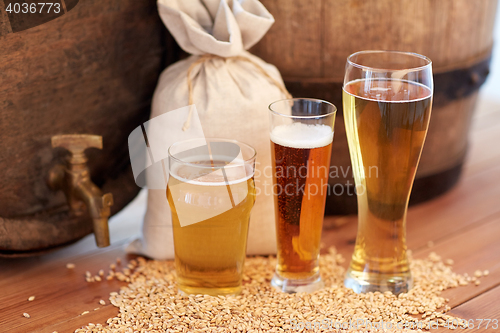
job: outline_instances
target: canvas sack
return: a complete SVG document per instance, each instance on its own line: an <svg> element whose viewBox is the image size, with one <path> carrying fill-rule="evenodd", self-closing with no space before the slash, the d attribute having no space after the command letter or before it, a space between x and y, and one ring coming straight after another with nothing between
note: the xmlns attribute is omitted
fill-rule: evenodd
<svg viewBox="0 0 500 333"><path fill-rule="evenodd" d="M255 177L257 195L250 221L247 254L276 254L276 239L272 190L271 157L268 118L268 105L274 101L289 97L277 68L246 51L261 39L274 22L273 17L258 0L158 0L158 7L161 18L182 49L193 55L170 66L161 75L153 98L151 119L194 103L205 137L233 139L250 145L257 150L257 163ZM147 213L143 221L142 237L129 244L127 251L158 259L170 259L174 257L173 236L170 210L164 189L148 189ZM181 122L170 122L165 125L165 133L180 133L198 125L188 116Z"/></svg>

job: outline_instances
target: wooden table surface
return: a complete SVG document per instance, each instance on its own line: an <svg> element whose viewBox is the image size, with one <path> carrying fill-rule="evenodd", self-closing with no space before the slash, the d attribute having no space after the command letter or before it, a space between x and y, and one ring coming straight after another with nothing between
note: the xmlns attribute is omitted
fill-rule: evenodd
<svg viewBox="0 0 500 333"><path fill-rule="evenodd" d="M490 271L489 276L482 278L479 286L472 285L446 290L443 295L450 299L451 314L467 319L500 319L500 109L481 110L474 118L468 158L461 180L450 192L434 200L410 208L408 216L408 245L416 258L423 258L433 251L445 258L454 259L454 271L471 275L477 269ZM123 248L128 235L126 230L114 227L113 246L103 249L96 248L92 237L88 237L76 244L54 253L34 258L12 259L0 259L0 332L70 332L89 323L103 323L118 313L118 309L108 303L109 292L118 291L122 283L115 280L98 283L86 283L84 277L85 272L90 271L95 274L102 268L106 269L118 257L126 259ZM341 227L324 231L323 242L329 245L335 245L348 261L352 252L356 231L356 217L326 217L346 223ZM469 330L469 332L500 332L490 329ZM77 266L72 270L65 268L69 261ZM99 305L100 298L106 300L106 306ZM27 300L32 294L36 297L34 301ZM30 314L31 318L22 317L25 312ZM444 332L448 329L439 329L432 332ZM85 315L80 315L85 311L91 311Z"/></svg>

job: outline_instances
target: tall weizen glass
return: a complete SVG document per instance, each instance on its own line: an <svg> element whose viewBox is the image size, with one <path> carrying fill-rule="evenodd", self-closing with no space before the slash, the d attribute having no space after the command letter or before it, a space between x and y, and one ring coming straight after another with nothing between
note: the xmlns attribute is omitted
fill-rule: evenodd
<svg viewBox="0 0 500 333"><path fill-rule="evenodd" d="M243 266L245 257L250 214L255 201L255 191L254 176L256 152L252 147L236 141L221 139L195 139L175 143L169 149L169 161L170 175L167 187L167 197L172 213L175 259L178 287L180 291L188 294L235 295L241 292Z"/></svg>
<svg viewBox="0 0 500 333"><path fill-rule="evenodd" d="M321 280L318 263L322 228L326 196L328 188L328 179L336 109L334 105L325 101L313 99L287 99L270 104L270 132L273 167L273 189L275 201L275 213L278 251L276 272L270 284L285 292L309 292L322 288L324 284Z"/></svg>
<svg viewBox="0 0 500 333"><path fill-rule="evenodd" d="M389 291L395 294L408 291L412 286L412 279L407 257L406 234L406 218L409 199L419 160L426 136L431 112L433 90L432 63L427 57L412 53L392 51L362 51L348 56L343 88L343 111L358 200L358 230L354 252L344 283L356 292Z"/></svg>

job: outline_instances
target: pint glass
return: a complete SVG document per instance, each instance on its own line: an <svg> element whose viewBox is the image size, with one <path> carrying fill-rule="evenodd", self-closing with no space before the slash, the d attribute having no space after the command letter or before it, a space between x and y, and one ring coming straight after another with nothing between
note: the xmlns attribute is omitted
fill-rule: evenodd
<svg viewBox="0 0 500 333"><path fill-rule="evenodd" d="M425 57L414 53L382 51L364 51L355 53L348 57L343 88L344 117L358 200L358 230L354 252L344 283L348 287L357 292L390 291L396 294L408 291L413 285L407 257L406 236L406 216L409 198L428 127L431 111L433 91L433 83L431 61Z"/></svg>
<svg viewBox="0 0 500 333"><path fill-rule="evenodd" d="M275 214L278 252L277 257L278 261L275 274L271 282L273 286L285 292L311 292L324 286L320 278L318 262L326 196L328 189L328 179L336 109L334 105L324 101L312 99L289 99L276 102L270 105L270 132L273 167L273 193L275 201Z"/></svg>
<svg viewBox="0 0 500 333"><path fill-rule="evenodd" d="M236 295L241 291L242 273L246 250L250 213L255 201L254 175L256 152L251 146L235 141L220 139L197 139L174 143L169 150L169 163L170 175L167 187L167 197L172 213L175 259L178 287L180 291L189 294Z"/></svg>

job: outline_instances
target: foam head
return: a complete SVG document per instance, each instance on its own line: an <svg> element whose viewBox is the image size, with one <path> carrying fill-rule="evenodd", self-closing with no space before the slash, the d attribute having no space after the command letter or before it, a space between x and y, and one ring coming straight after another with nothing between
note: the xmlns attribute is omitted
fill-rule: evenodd
<svg viewBox="0 0 500 333"><path fill-rule="evenodd" d="M309 149L323 147L329 145L333 139L333 132L331 127L327 125L317 124L306 124L297 122L295 123L276 126L272 131L270 135L272 141L277 144L288 147L296 148Z"/></svg>

